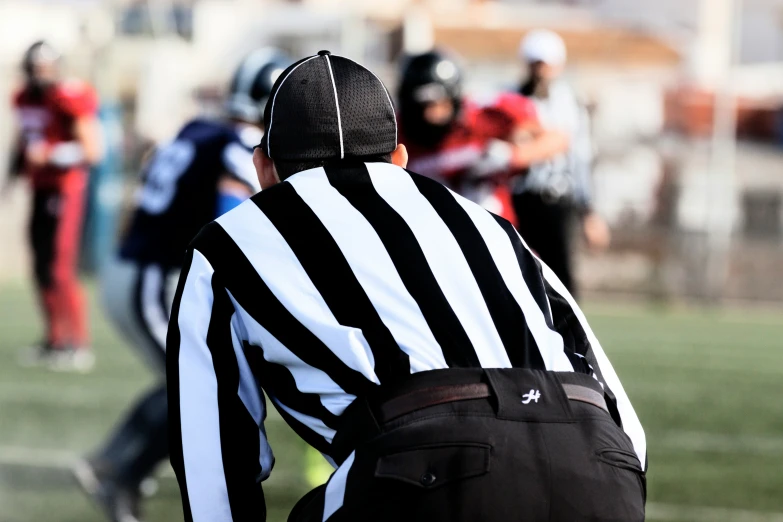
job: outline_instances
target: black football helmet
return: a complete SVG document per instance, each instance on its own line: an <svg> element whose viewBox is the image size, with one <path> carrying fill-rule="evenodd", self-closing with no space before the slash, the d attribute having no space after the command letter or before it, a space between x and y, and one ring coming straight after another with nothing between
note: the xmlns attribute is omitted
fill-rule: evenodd
<svg viewBox="0 0 783 522"><path fill-rule="evenodd" d="M231 82L226 102L226 111L230 117L258 125L262 124L264 110L275 81L278 77L288 66L292 64L292 60L281 51L273 48L262 48L252 52L243 59L236 71Z"/></svg>
<svg viewBox="0 0 783 522"><path fill-rule="evenodd" d="M398 105L401 124L407 138L424 145L436 143L443 138L459 115L462 104L462 71L456 60L437 49L429 52L408 57L403 64L398 95ZM452 119L447 123L436 125L424 120L424 110L428 103L448 98L453 103L454 111Z"/></svg>
<svg viewBox="0 0 783 522"><path fill-rule="evenodd" d="M32 44L25 53L22 62L22 69L24 73L29 87L35 90L42 90L54 83L57 72L55 71L51 74L41 75L41 66L49 65L53 68L56 68L60 61L61 56L59 52L46 41L40 40Z"/></svg>

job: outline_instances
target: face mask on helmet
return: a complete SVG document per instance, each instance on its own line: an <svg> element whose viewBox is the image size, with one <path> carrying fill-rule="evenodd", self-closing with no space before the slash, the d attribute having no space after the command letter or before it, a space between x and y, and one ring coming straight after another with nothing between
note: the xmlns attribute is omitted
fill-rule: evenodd
<svg viewBox="0 0 783 522"><path fill-rule="evenodd" d="M438 53L433 52L411 58L404 69L399 94L399 107L401 123L407 138L418 144L428 146L434 145L441 141L450 131L458 118L461 107L461 77L458 67L454 62Z"/></svg>
<svg viewBox="0 0 783 522"><path fill-rule="evenodd" d="M45 42L41 41L34 44L29 48L25 54L23 61L23 70L29 88L34 91L40 92L44 91L56 82L59 76L59 66L60 56L55 49Z"/></svg>

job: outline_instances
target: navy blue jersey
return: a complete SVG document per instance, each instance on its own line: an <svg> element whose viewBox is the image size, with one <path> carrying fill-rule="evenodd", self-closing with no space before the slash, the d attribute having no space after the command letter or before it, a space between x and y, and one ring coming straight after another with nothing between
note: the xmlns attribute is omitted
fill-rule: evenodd
<svg viewBox="0 0 783 522"><path fill-rule="evenodd" d="M180 265L188 244L201 228L216 217L218 180L225 176L230 176L248 185L255 194L260 188L252 162L252 146L260 142L260 133L256 128L242 127L225 122L196 119L185 125L174 140L160 147L145 168L143 184L137 195L137 206L128 230L120 246L120 257L142 263L154 263L175 267Z"/></svg>

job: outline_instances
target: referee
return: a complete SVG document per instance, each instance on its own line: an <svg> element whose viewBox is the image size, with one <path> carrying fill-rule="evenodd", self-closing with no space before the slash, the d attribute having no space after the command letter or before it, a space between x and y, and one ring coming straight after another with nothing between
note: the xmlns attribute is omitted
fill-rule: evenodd
<svg viewBox="0 0 783 522"><path fill-rule="evenodd" d="M265 406L262 388L291 427L337 468L328 483L308 493L294 508L288 521L640 521L644 519L646 446L642 427L612 367L572 297L548 267L533 257L511 225L427 178L404 170L407 152L397 141L394 110L386 89L373 73L348 59L322 51L291 66L277 79L264 115L266 134L253 157L263 191L205 227L189 246L174 303L168 337L168 382L171 430L171 459L179 481L187 521L264 521L266 513L261 482L270 475L274 459L264 431Z"/></svg>
<svg viewBox="0 0 783 522"><path fill-rule="evenodd" d="M611 240L608 225L592 207L591 173L593 157L588 115L571 88L561 77L566 61L566 45L558 34L548 30L535 30L526 35L520 45L520 55L528 70L528 79L519 87L519 93L530 98L536 106L539 121L544 129L564 132L570 139L569 150L546 161L531 165L526 175L516 177L513 202L519 223L519 232L532 250L547 263L573 296L577 295L577 286L573 273L573 246L577 225L581 225L582 234L589 248L598 251L605 249Z"/></svg>

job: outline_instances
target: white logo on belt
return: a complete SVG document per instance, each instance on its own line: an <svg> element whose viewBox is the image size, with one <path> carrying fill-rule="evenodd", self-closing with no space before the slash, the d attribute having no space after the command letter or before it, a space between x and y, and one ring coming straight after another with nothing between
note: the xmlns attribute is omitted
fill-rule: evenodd
<svg viewBox="0 0 783 522"><path fill-rule="evenodd" d="M523 399L522 403L524 404L528 404L532 401L535 401L537 403L541 395L540 396L540 391L538 390L531 389L529 393L525 394L523 394Z"/></svg>

